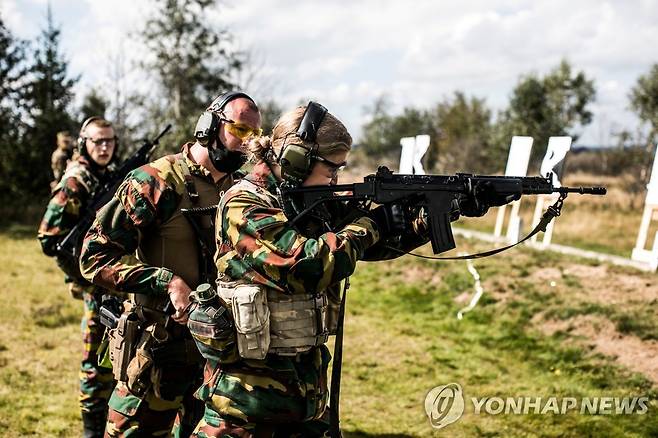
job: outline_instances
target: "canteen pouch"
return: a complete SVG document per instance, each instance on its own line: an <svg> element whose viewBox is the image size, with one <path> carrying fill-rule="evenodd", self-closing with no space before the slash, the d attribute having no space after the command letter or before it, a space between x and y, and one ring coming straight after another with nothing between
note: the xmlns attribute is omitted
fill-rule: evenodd
<svg viewBox="0 0 658 438"><path fill-rule="evenodd" d="M264 286L255 284L239 284L230 286L231 291L220 283L219 294L226 302L230 304L236 331L236 338L239 355L246 359L264 359L269 350L270 340L270 313L267 303L267 294Z"/></svg>
<svg viewBox="0 0 658 438"><path fill-rule="evenodd" d="M204 358L217 361L221 363L231 363L239 360L238 351L236 345L236 332L231 314L230 306L217 296L215 300L199 300L195 291L193 297L196 304L190 314L187 325L199 351Z"/></svg>

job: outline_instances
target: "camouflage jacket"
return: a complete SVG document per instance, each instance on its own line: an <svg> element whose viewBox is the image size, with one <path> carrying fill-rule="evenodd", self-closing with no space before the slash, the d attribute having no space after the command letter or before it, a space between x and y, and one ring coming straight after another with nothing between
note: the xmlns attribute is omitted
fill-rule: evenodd
<svg viewBox="0 0 658 438"><path fill-rule="evenodd" d="M67 169L67 165L71 159L72 153L68 150L64 148L59 147L51 154L51 166L55 182L59 182L59 181Z"/></svg>
<svg viewBox="0 0 658 438"><path fill-rule="evenodd" d="M38 230L38 237L44 253L49 256L54 256L56 246L77 223L81 215L85 210L100 182L99 177L93 170L88 160L83 157L78 157L74 162L70 164L62 178L55 187Z"/></svg>
<svg viewBox="0 0 658 438"><path fill-rule="evenodd" d="M316 238L305 237L289 225L284 213L273 199L276 195L277 180L266 164L260 162L246 178L263 190L258 193L246 191L239 192L235 187L226 193L219 205L216 221L218 251L216 257L217 271L232 280L240 279L265 285L286 294L322 292L350 276L366 250L380 238L372 219L362 217L338 232L327 232ZM321 345L296 356L279 356L270 354L263 360L243 360L227 364L223 360L226 356L225 345L213 344L214 339L202 339L197 336L197 341L208 345L204 385L197 391L197 397L205 401L221 416L241 422L269 422L304 421L321 416L325 409L328 396L327 383L327 372L330 356L327 346Z"/></svg>
<svg viewBox="0 0 658 438"><path fill-rule="evenodd" d="M111 200L97 212L96 218L85 238L80 263L83 276L95 284L118 291L157 296L166 296L168 285L175 272L164 266L153 266L137 259L136 252L143 236L165 223L178 211L181 200L185 193L185 181L174 169L174 165L177 160L184 160L191 173L215 185L217 200L221 191L232 184L232 178L225 179L219 186L215 184L209 171L192 160L189 155L190 143L184 145L180 154L166 156L132 171L126 177ZM197 285L190 285L193 289Z"/></svg>

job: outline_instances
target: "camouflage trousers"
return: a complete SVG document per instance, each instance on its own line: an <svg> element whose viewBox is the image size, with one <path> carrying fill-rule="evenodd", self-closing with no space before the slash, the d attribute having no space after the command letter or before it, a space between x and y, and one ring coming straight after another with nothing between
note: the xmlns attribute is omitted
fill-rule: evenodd
<svg viewBox="0 0 658 438"><path fill-rule="evenodd" d="M100 323L99 314L100 296L93 286L84 287L79 285L71 285L71 294L81 292L84 304L84 311L81 323L81 328L84 347L79 377L80 383L79 403L83 413L102 413L106 412L109 398L112 392L114 385L112 370L98 365L97 351L104 335L104 328Z"/></svg>
<svg viewBox="0 0 658 438"><path fill-rule="evenodd" d="M327 409L320 419L303 422L289 422L282 424L255 424L251 423L243 424L238 424L229 419L224 418L211 407L209 403L206 406L203 418L197 427L192 436L200 438L222 438L226 437L239 438L285 438L328 437L329 423L329 409Z"/></svg>
<svg viewBox="0 0 658 438"><path fill-rule="evenodd" d="M109 411L105 434L105 438L127 438L160 436L189 437L199 421L203 413L203 403L193 397L194 391L198 385L201 374L201 365L186 365L180 366L162 367L160 377L160 393L158 397L152 387L139 397L131 393L124 382L119 382L113 392L109 402Z"/></svg>

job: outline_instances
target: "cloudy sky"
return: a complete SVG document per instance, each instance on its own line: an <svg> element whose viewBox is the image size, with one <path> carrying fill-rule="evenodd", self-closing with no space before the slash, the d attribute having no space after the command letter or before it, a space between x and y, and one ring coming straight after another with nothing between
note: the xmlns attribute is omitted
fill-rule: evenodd
<svg viewBox="0 0 658 438"><path fill-rule="evenodd" d="M415 1L363 0L356 1L224 0L208 15L208 23L231 30L240 48L250 50L258 72L250 90L257 99L274 98L286 107L295 105L302 98L317 99L343 120L357 138L365 118L364 109L383 93L390 97L391 113L398 113L404 106L429 107L458 90L485 99L494 110L503 108L520 75L533 72L543 75L565 58L595 81L597 100L591 107L595 115L593 123L583 130L579 144L599 144L608 142L610 130L637 129L638 121L628 109L628 93L640 74L645 74L658 59L655 43L658 39L658 0L607 1L589 0L514 1L510 0ZM153 6L145 0L51 0L55 22L62 26L61 43L73 73L83 75L78 87L81 92L108 82L111 60L122 54L128 64L139 56L141 49L133 43L134 35ZM33 39L45 22L47 0L0 0L0 12L8 27L19 37ZM136 77L128 83L143 87L149 78Z"/></svg>

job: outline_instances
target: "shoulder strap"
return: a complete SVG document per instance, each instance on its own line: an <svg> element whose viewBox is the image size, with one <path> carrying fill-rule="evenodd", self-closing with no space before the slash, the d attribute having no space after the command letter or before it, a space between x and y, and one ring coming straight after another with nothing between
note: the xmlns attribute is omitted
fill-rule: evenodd
<svg viewBox="0 0 658 438"><path fill-rule="evenodd" d="M174 165L180 172L183 178L184 182L185 189L192 203L196 205L199 201L199 195L188 167L184 157L180 156L182 157L174 162Z"/></svg>

